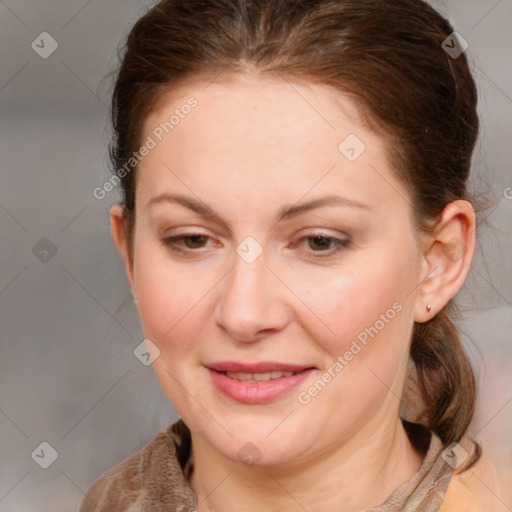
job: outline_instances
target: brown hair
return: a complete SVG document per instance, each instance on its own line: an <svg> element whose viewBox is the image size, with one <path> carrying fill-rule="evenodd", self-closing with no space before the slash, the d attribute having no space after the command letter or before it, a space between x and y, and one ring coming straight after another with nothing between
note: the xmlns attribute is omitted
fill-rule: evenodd
<svg viewBox="0 0 512 512"><path fill-rule="evenodd" d="M184 81L218 75L225 70L242 74L249 71L260 77L288 76L334 87L354 100L366 124L386 139L390 160L397 175L411 190L412 207L419 230L432 230L432 223L449 203L457 199L470 200L466 188L472 155L479 129L476 87L464 53L455 58L443 49L442 44L454 31L449 22L423 0L162 0L136 22L127 39L112 99L113 141L109 150L114 171L123 167L140 145L144 122L163 94ZM428 322L414 325L411 354L415 367L417 383L424 405L423 422L441 438L445 446L463 437L473 416L476 397L476 378L449 313L453 305L451 301ZM126 218L126 233L132 258L136 173L136 168L121 180Z"/></svg>

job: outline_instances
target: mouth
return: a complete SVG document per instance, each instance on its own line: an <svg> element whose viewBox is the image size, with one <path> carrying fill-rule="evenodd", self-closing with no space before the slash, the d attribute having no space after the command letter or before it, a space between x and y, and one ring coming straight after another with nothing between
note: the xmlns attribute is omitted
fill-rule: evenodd
<svg viewBox="0 0 512 512"><path fill-rule="evenodd" d="M269 369L268 363L259 364L260 368L266 365L266 371L254 371L254 365L250 365L253 371L236 371L220 368L228 366L240 370L241 364L234 364L227 365L211 365L207 366L215 387L224 395L235 401L246 404L259 404L274 401L288 394L317 369L313 367L302 367L290 365L277 365L288 369L276 369L274 363L274 369Z"/></svg>
<svg viewBox="0 0 512 512"><path fill-rule="evenodd" d="M270 372L253 373L237 372L220 372L232 379L240 381L259 381L259 382L272 380L279 379L283 377L289 377L297 374L301 372L283 371L272 371Z"/></svg>
<svg viewBox="0 0 512 512"><path fill-rule="evenodd" d="M231 361L222 361L205 364L205 366L210 369L219 372L221 372L255 374L260 374L276 372L288 372L297 373L306 369L313 368L312 366L308 365L292 364L268 361L264 361L255 363L243 363Z"/></svg>

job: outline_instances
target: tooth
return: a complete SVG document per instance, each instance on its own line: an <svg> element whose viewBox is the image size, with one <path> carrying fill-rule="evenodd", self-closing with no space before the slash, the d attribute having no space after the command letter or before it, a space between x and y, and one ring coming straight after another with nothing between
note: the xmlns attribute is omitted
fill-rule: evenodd
<svg viewBox="0 0 512 512"><path fill-rule="evenodd" d="M236 373L237 379L243 381L248 381L253 379L251 378L253 378L251 373Z"/></svg>
<svg viewBox="0 0 512 512"><path fill-rule="evenodd" d="M230 372L226 372L226 375L231 378L238 380L243 381L251 380L252 378L250 373L244 373Z"/></svg>
<svg viewBox="0 0 512 512"><path fill-rule="evenodd" d="M291 376L295 374L295 372L289 371L275 371L260 373L253 373L233 372L225 371L227 377L241 381L247 381L251 380L262 381L267 381L273 379L277 379L283 377L287 377Z"/></svg>
<svg viewBox="0 0 512 512"><path fill-rule="evenodd" d="M252 375L253 380L264 381L270 380L271 376L270 372L265 372L267 373L253 373Z"/></svg>

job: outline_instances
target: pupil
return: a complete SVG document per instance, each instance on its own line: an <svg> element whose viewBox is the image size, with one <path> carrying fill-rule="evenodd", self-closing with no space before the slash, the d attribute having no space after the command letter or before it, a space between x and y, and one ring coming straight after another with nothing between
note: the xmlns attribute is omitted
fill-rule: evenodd
<svg viewBox="0 0 512 512"><path fill-rule="evenodd" d="M187 244L190 245L200 244L202 240L200 240L204 237L201 235L193 235L187 238L191 241L191 244Z"/></svg>
<svg viewBox="0 0 512 512"><path fill-rule="evenodd" d="M314 244L318 246L325 246L327 241L327 238L323 236L313 237ZM325 243L322 243L323 242ZM328 246L328 243L327 244Z"/></svg>

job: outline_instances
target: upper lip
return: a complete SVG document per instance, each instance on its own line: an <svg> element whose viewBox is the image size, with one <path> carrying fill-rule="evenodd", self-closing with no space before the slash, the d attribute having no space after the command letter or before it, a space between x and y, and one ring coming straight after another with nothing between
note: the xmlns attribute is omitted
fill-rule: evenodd
<svg viewBox="0 0 512 512"><path fill-rule="evenodd" d="M208 368L218 372L225 372L227 371L237 373L262 373L274 371L288 371L297 372L314 367L307 365L285 364L286 363L273 362L243 363L231 361L223 361L221 362L217 362L209 363L205 365Z"/></svg>

